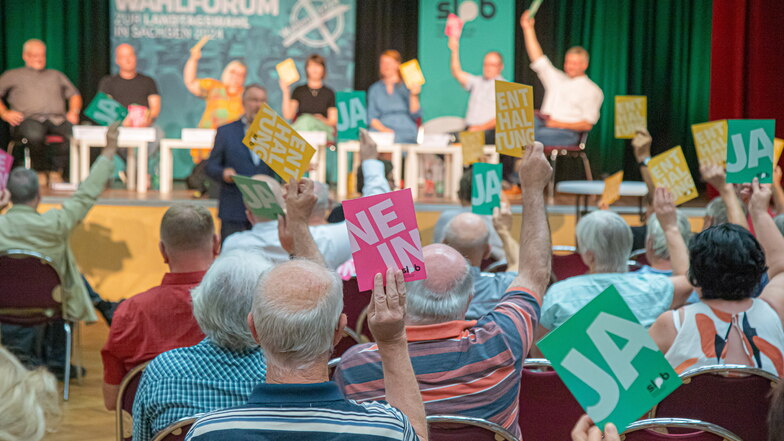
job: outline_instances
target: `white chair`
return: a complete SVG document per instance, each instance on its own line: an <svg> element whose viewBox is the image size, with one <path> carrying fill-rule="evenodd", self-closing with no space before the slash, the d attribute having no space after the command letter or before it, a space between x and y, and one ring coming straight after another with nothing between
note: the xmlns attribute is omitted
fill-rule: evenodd
<svg viewBox="0 0 784 441"><path fill-rule="evenodd" d="M171 192L173 183L173 149L212 149L216 133L216 129L184 128L181 132L181 139L163 139L160 143L160 193L167 194Z"/></svg>
<svg viewBox="0 0 784 441"><path fill-rule="evenodd" d="M310 169L316 171L316 180L320 182L326 182L326 150L328 142L327 133L323 131L297 131L305 140L309 144L316 149L316 152L311 159L310 165Z"/></svg>

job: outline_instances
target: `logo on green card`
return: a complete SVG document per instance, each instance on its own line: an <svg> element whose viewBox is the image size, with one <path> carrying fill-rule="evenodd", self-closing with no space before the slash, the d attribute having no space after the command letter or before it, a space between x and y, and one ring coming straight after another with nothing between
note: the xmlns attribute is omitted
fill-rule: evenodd
<svg viewBox="0 0 784 441"><path fill-rule="evenodd" d="M338 122L337 126L338 132L338 141L359 140L359 128L367 128L366 92L362 91L353 91L351 92L336 92L336 103L338 111Z"/></svg>
<svg viewBox="0 0 784 441"><path fill-rule="evenodd" d="M494 207L500 207L501 180L502 168L502 164L475 163L472 168L472 212L481 215L492 215Z"/></svg>
<svg viewBox="0 0 784 441"><path fill-rule="evenodd" d="M102 92L99 92L84 111L85 115L97 123L103 126L108 126L117 121L123 121L128 114L128 110L118 102Z"/></svg>
<svg viewBox="0 0 784 441"><path fill-rule="evenodd" d="M637 420L680 385L680 379L643 326L639 322L614 286L610 286L559 327L538 342L538 347L550 361L561 379L590 417L602 428L607 422L613 422L621 432L632 422Z"/></svg>
<svg viewBox="0 0 784 441"><path fill-rule="evenodd" d="M726 176L728 183L751 183L754 177L758 178L760 183L772 183L773 175L773 167L775 120L728 120Z"/></svg>
<svg viewBox="0 0 784 441"><path fill-rule="evenodd" d="M261 181L242 176L236 175L233 178L234 182L241 191L243 200L246 206L254 216L276 220L278 215L284 215L284 211L278 203L274 193L270 187L266 182Z"/></svg>

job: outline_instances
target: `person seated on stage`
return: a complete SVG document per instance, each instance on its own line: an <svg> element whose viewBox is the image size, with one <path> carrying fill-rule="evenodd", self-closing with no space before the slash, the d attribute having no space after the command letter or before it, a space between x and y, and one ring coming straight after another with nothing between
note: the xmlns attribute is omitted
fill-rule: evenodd
<svg viewBox="0 0 784 441"><path fill-rule="evenodd" d="M103 393L105 406L109 410L115 409L120 384L127 373L136 366L152 359L163 352L182 347L192 346L200 342L204 337L194 317L190 291L197 286L219 252L220 246L211 214L205 207L186 204L175 204L167 210L161 222L159 249L170 271L165 274L160 285L127 299L116 310L107 340L101 352L104 369Z"/></svg>
<svg viewBox="0 0 784 441"><path fill-rule="evenodd" d="M490 254L491 248L489 244L489 229L481 216L468 212L457 215L447 225L442 243L455 249L465 257L470 265L470 271L473 281L473 297L468 309L465 314L465 318L471 320L477 319L492 311L503 296L517 274L517 266L515 252L519 249L519 245L511 236L509 230L511 226L511 213L503 216L508 220L496 222L508 241L506 247L509 251L507 272L490 273L482 272L480 268L482 263Z"/></svg>
<svg viewBox="0 0 784 441"><path fill-rule="evenodd" d="M118 127L114 125L107 130L106 144L87 178L72 196L64 201L60 209L51 209L43 213L38 212L41 197L38 176L31 170L20 167L13 169L9 177L7 186L12 206L4 215L0 215L0 250L19 249L37 252L51 259L61 278L65 307L65 320L95 322L97 318L94 308L98 308L109 324L116 304L102 300L92 289L80 273L76 260L70 248L70 237L75 228L87 215L102 192L114 170L113 157L117 148ZM43 351L44 360L37 360L36 354L41 351L39 336L44 331L44 327L24 327L2 324L3 342L27 363L34 365L44 363L59 377L63 376L65 359L65 333L61 322L47 325Z"/></svg>
<svg viewBox="0 0 784 441"><path fill-rule="evenodd" d="M6 71L0 78L0 118L14 127L13 138L18 145L25 138L31 149L31 155L43 157L43 170L63 171L67 166L67 153L49 151L51 147L46 145L45 138L49 134L67 137L71 135L72 125L78 124L82 103L82 98L79 92L69 79L61 72L51 69L46 69L46 45L39 39L30 39L24 43L22 56L26 66ZM23 164L23 148L14 148L15 163ZM3 99L7 100L9 108L3 103Z"/></svg>
<svg viewBox="0 0 784 441"><path fill-rule="evenodd" d="M225 241L228 236L236 232L249 230L251 225L247 218L241 192L233 182L233 175L250 176L262 174L272 176L276 175L271 168L254 153L244 145L242 141L248 128L252 123L256 114L267 100L267 92L263 87L257 84L248 85L242 95L242 101L245 111L241 118L218 128L215 139L214 146L207 161L205 170L208 176L217 181L222 183L218 200L218 216L221 221L221 240Z"/></svg>
<svg viewBox="0 0 784 441"><path fill-rule="evenodd" d="M645 256L648 263L635 272L641 274L657 274L667 276L671 276L673 271L665 232L662 227L655 214L652 214L647 221ZM676 209L677 221L677 228L683 239L684 243L688 246L690 239L692 235L691 228L688 218L681 210Z"/></svg>
<svg viewBox="0 0 784 441"><path fill-rule="evenodd" d="M780 377L784 375L784 286L784 240L768 212L771 196L770 185L758 185L755 178L749 209L758 240L747 230L734 224L724 224L709 228L695 236L691 241L689 279L700 294L700 301L673 311L665 311L649 330L651 335L669 362L679 374L688 369L717 364L739 364L763 369ZM754 292L762 275L767 270L770 280L758 298L754 298Z"/></svg>
<svg viewBox="0 0 784 441"><path fill-rule="evenodd" d="M192 292L193 315L206 338L194 346L170 350L155 357L146 368L141 378L133 406L133 441L149 441L160 431L179 419L214 410L244 404L249 397L254 386L265 381L266 365L264 354L253 339L247 324L256 284L261 274L272 266L271 262L257 254L235 251L218 257L206 273L201 282Z"/></svg>
<svg viewBox="0 0 784 441"><path fill-rule="evenodd" d="M526 10L521 17L520 23L524 36L526 49L530 62L530 66L537 74L545 89L545 94L539 115L535 116L535 125L536 139L546 145L559 146L576 145L579 141L581 132L589 132L599 119L601 106L604 98L603 92L585 73L589 64L589 54L583 47L575 46L567 50L564 60L564 70L562 71L554 67L548 57L544 55L536 35L534 19L530 17L530 13Z"/></svg>
<svg viewBox="0 0 784 441"><path fill-rule="evenodd" d="M382 286L382 274L377 274L373 294L375 299L368 313L368 324L375 337L384 372L380 378L382 395L387 391L386 402L357 403L346 399L336 384L330 381L327 363L334 347L341 338L347 320L343 310L341 283L335 273L325 268L323 259L310 235L307 222L316 199L311 180L302 180L287 191L287 223L282 236L292 243L293 254L299 258L279 265L264 274L258 282L248 323L255 338L267 357L267 382L256 386L247 404L230 409L213 412L200 418L186 435L186 440L199 441L238 439L312 439L351 440L355 439L394 440L428 440L424 410L409 356L404 325L406 289L402 272L390 269L386 273L387 286ZM241 428L236 424L237 418L244 420Z"/></svg>
<svg viewBox="0 0 784 441"><path fill-rule="evenodd" d="M336 104L335 92L323 83L326 73L326 61L321 55L313 54L307 58L305 67L307 79L306 84L297 87L290 91L290 85L280 80L279 84L282 92L282 115L288 120L293 122L292 126L298 130L311 131L324 131L328 133L328 139L333 140L335 128L337 124L338 114Z"/></svg>
<svg viewBox="0 0 784 441"><path fill-rule="evenodd" d="M688 269L688 254L683 237L677 225L677 217L671 194L664 189L658 188L654 203L657 218L664 230L673 273L672 277L646 273L629 273L627 262L632 249L632 231L621 216L611 211L599 210L581 218L576 227L577 246L583 262L589 269L589 273L560 281L550 286L544 298L537 339L559 326L609 286L614 285L643 326L649 327L663 311L684 305L693 288L685 276Z"/></svg>
<svg viewBox="0 0 784 441"><path fill-rule="evenodd" d="M49 432L53 431L61 415L60 402L55 378L46 370L41 368L31 371L24 367L20 361L4 347L0 346L0 439L7 441L40 441Z"/></svg>
<svg viewBox="0 0 784 441"><path fill-rule="evenodd" d="M469 94L469 98L465 117L466 131L482 131L485 135L485 144L495 144L495 81L506 81L502 76L504 64L501 54L496 51L490 51L484 56L482 75L480 76L470 74L462 70L459 51L459 37L449 37L448 43L451 54L450 59L450 67L452 75Z"/></svg>
<svg viewBox="0 0 784 441"><path fill-rule="evenodd" d="M399 52L395 50L387 50L380 55L379 64L380 79L371 85L367 93L368 115L371 130L382 132L394 133L394 143L416 143L418 130L416 121L421 117L419 96L422 86L413 86L410 90L401 79L400 68L402 58Z"/></svg>
<svg viewBox="0 0 784 441"><path fill-rule="evenodd" d="M333 223L327 223L326 218L329 212L330 204L328 187L324 183L314 182L314 190L317 197L317 201L311 214L309 221L310 231L316 243L326 262L326 267L333 270L350 258L352 254L347 229L345 222Z"/></svg>
<svg viewBox="0 0 784 441"><path fill-rule="evenodd" d="M134 47L124 42L115 48L115 62L119 69L118 74L104 76L99 83L98 91L107 94L126 108L132 105L142 106L146 108L145 117L143 121L136 122L135 127L151 127L160 113L161 105L161 98L155 81L150 77L137 72L137 59ZM130 116L123 122L123 126L132 126Z"/></svg>
<svg viewBox="0 0 784 441"><path fill-rule="evenodd" d="M523 185L523 216L521 236L527 239L518 251L521 269L504 296L491 312L476 321L464 321L473 293L473 282L469 263L459 252L443 244L427 245L423 250L428 279L408 283L406 322L409 350L427 414L456 414L482 418L501 425L519 437L518 415L522 365L529 351L538 317L541 297L550 279L551 246L543 195L552 170L543 153L543 146L538 142L533 146L526 147L519 174ZM374 343L355 346L343 354L334 374L334 378L348 398L360 402L384 398L382 361Z"/></svg>

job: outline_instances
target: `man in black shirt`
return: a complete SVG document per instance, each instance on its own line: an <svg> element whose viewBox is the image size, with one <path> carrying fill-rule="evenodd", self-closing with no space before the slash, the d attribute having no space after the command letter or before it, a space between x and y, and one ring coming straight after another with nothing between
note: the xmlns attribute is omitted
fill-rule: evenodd
<svg viewBox="0 0 784 441"><path fill-rule="evenodd" d="M161 106L161 99L156 85L153 79L136 71L137 61L134 49L130 44L121 44L115 50L115 61L119 68L119 74L104 77L99 84L98 90L110 96L121 104L126 107L133 105L143 106L147 108L146 116L141 124L132 124L136 126L147 127L151 126L159 114ZM125 126L131 126L130 117L122 124Z"/></svg>

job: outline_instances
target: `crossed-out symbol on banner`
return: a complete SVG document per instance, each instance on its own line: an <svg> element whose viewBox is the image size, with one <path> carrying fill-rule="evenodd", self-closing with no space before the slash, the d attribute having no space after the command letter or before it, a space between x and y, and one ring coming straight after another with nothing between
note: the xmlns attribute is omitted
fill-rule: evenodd
<svg viewBox="0 0 784 441"><path fill-rule="evenodd" d="M336 0L322 0L322 6L317 10L313 4L312 0L299 0L292 9L290 20L294 24L305 23L300 27L291 26L291 33L286 36L283 41L284 47L288 47L298 40L311 47L323 47L328 46L336 52L340 51L335 39L342 34L344 27L344 14L349 10L349 6L341 4ZM323 39L321 41L306 37L313 30L317 30ZM326 23L333 19L337 20L334 31L330 31ZM304 9L305 17L297 18Z"/></svg>

